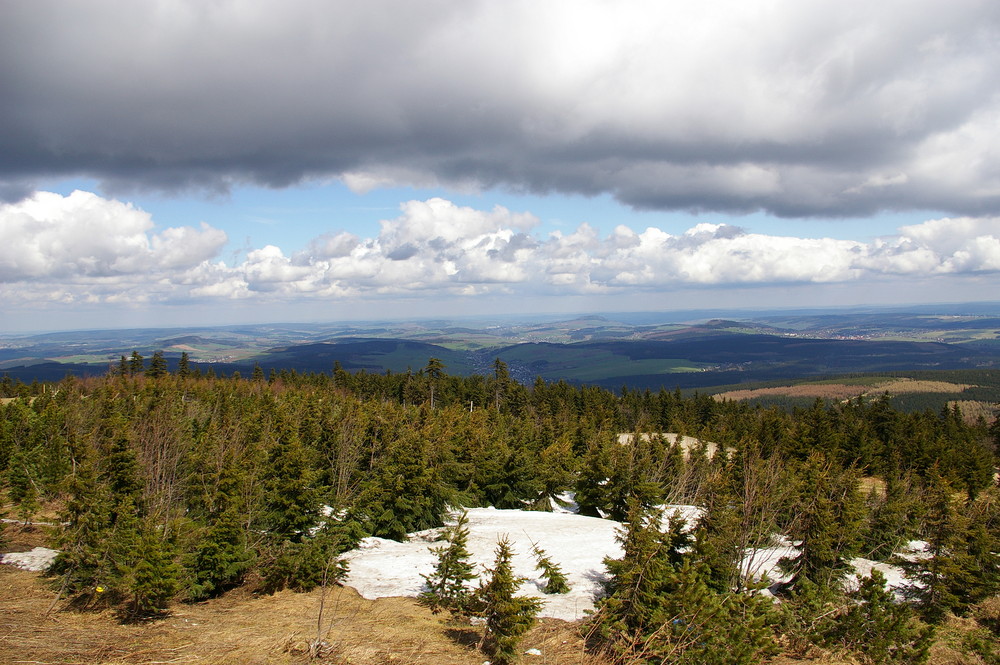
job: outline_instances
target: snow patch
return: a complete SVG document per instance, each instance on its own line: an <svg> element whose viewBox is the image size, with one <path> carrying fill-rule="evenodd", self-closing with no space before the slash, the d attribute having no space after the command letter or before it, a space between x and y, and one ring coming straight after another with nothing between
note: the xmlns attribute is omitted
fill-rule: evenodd
<svg viewBox="0 0 1000 665"><path fill-rule="evenodd" d="M514 574L527 578L518 594L541 598L544 605L539 615L572 621L584 617L586 611L593 609L594 597L606 575L603 560L607 556L618 558L623 553L615 538L616 530L622 526L618 522L573 514L476 508L468 510L468 549L479 574L493 564L497 539L507 535L515 555L512 562ZM424 579L420 576L432 573L436 559L428 548L439 530L432 530L404 543L377 538L367 538L345 556L351 567L345 583L369 599L392 596L417 596L424 588ZM531 553L532 542L536 544L566 573L571 590L567 595L545 595L538 590L544 584Z"/></svg>
<svg viewBox="0 0 1000 665"><path fill-rule="evenodd" d="M12 553L0 555L0 563L14 566L28 571L41 572L46 570L51 566L59 552L55 550L43 547L36 547L28 552Z"/></svg>
<svg viewBox="0 0 1000 665"><path fill-rule="evenodd" d="M527 579L517 593L542 599L541 616L571 621L583 618L594 606L595 597L607 575L603 561L606 557L619 558L623 555L615 534L624 526L616 521L562 512L540 512L475 508L467 510L469 535L467 547L480 575L493 563L496 544L499 538L507 535L515 555L512 562L515 574ZM441 533L440 528L415 533L404 543L373 537L362 539L357 548L344 555L350 566L345 582L367 599L394 596L417 597L424 589L424 576L433 571L437 559L429 550ZM794 558L798 553L798 544L776 536L775 546L748 551L743 563L744 571L757 579L767 578L773 583L790 579L777 565L782 558ZM545 595L540 590L544 585L531 554L532 543L539 545L567 577L572 591L562 595ZM850 562L856 571L848 585L870 575L873 569L881 571L887 580L887 586L898 595L907 582L901 567L859 558ZM692 526L704 510L696 506L664 505L664 529L674 513L679 512ZM922 550L923 543L910 543L910 550Z"/></svg>

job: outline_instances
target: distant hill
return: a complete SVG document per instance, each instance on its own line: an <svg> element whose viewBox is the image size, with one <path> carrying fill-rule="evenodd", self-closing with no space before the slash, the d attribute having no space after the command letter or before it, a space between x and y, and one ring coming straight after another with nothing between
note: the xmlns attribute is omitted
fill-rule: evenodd
<svg viewBox="0 0 1000 665"><path fill-rule="evenodd" d="M592 314L571 317L402 321L331 324L268 324L210 328L85 331L23 335L0 340L0 371L20 380L58 380L67 374L98 375L134 350L146 357L161 349L173 367L183 351L196 366L223 374L250 371L256 363L267 371L331 372L335 362L348 371L389 372L420 371L431 357L440 359L450 374L490 374L495 357L506 362L513 378L528 384L539 376L547 380L594 384L616 389L623 385L648 389L698 388L849 373L980 369L1000 366L1000 305L980 304L908 311L843 310L743 313L712 312L705 319L684 321L678 313Z"/></svg>

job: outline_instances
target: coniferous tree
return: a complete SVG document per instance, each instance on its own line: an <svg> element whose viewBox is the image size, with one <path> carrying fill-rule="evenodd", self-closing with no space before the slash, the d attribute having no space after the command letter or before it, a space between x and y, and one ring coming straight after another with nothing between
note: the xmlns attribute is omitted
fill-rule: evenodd
<svg viewBox="0 0 1000 665"><path fill-rule="evenodd" d="M925 557L901 562L913 583L905 590L910 599L915 601L923 617L932 622L939 622L950 612L961 616L974 604L1000 591L1000 544L983 519L975 514L975 504L965 504L956 497L950 483L936 472L932 477L925 498L927 510L923 535L927 543Z"/></svg>
<svg viewBox="0 0 1000 665"><path fill-rule="evenodd" d="M110 519L113 526L119 518L140 515L142 508L142 483L139 461L129 438L127 422L124 417L115 415L107 421L105 433L108 438L106 455L102 464L102 470L108 486L111 508Z"/></svg>
<svg viewBox="0 0 1000 665"><path fill-rule="evenodd" d="M864 515L862 499L857 489L858 481L856 473L850 470L841 471L819 454L812 454L802 468L796 519L792 526L792 537L802 542L798 556L782 560L783 567L792 573L792 580L785 586L793 586L803 577L822 587L836 587L849 569L849 562L858 552Z"/></svg>
<svg viewBox="0 0 1000 665"><path fill-rule="evenodd" d="M255 362L253 368L251 376L251 380L258 383L261 383L265 381L265 377L263 369L259 364L260 363Z"/></svg>
<svg viewBox="0 0 1000 665"><path fill-rule="evenodd" d="M186 351L182 352L178 363L177 372L177 376L183 379L190 377L190 360L189 355Z"/></svg>
<svg viewBox="0 0 1000 665"><path fill-rule="evenodd" d="M509 665L517 661L518 652L517 648L521 638L532 626L542 603L536 598L514 596L523 579L514 575L512 567L512 550L506 536L498 542L493 568L486 570L487 576L476 592L476 603L485 625L484 649L495 665Z"/></svg>
<svg viewBox="0 0 1000 665"><path fill-rule="evenodd" d="M575 499L579 507L580 514L595 517L606 515L610 510L610 500L606 486L610 475L610 447L603 439L591 444L584 455L575 488Z"/></svg>
<svg viewBox="0 0 1000 665"><path fill-rule="evenodd" d="M874 487L867 498L868 518L864 531L864 542L862 550L866 557L878 560L887 560L914 534L913 515L915 511L914 503L907 493L905 481L894 472L886 475L885 491L881 493Z"/></svg>
<svg viewBox="0 0 1000 665"><path fill-rule="evenodd" d="M7 476L8 497L15 505L18 519L27 524L40 508L38 487L36 481L38 473L30 453L18 448L10 458Z"/></svg>
<svg viewBox="0 0 1000 665"><path fill-rule="evenodd" d="M709 569L693 554L685 552L690 541L682 519L673 519L668 532L660 529L661 513L633 504L626 530L618 536L624 550L622 558L604 560L610 576L605 585L605 595L598 603L591 622L591 643L616 661L633 663L749 665L775 649L771 627L775 619L769 602L756 595L714 592L709 585Z"/></svg>
<svg viewBox="0 0 1000 665"><path fill-rule="evenodd" d="M137 618L162 612L179 587L180 567L173 561L172 548L154 528L146 525L134 540L134 548L126 559L127 563L122 574L122 585L124 593L128 596L127 611L130 618Z"/></svg>
<svg viewBox="0 0 1000 665"><path fill-rule="evenodd" d="M309 591L325 583L338 582L348 574L349 565L340 555L354 547L362 535L359 525L351 519L340 522L327 522L307 538L296 542L286 540L277 546L275 551L267 552L273 558L264 570L263 590L272 593L288 588L297 591Z"/></svg>
<svg viewBox="0 0 1000 665"><path fill-rule="evenodd" d="M191 556L187 567L188 579L187 598L196 601L216 596L240 584L244 575L253 561L253 555L247 546L245 533L239 523L239 518L235 510L229 509L224 512L208 527Z"/></svg>
<svg viewBox="0 0 1000 665"><path fill-rule="evenodd" d="M320 505L317 483L319 475L315 468L313 452L302 443L293 427L286 423L279 434L277 443L273 447L269 456L267 486L268 532L276 540L302 541L309 529L317 524Z"/></svg>
<svg viewBox="0 0 1000 665"><path fill-rule="evenodd" d="M442 479L440 469L431 461L431 443L410 432L404 439L392 443L385 457L364 484L351 510L352 514L370 534L401 541L411 532L441 526L444 513L453 491Z"/></svg>
<svg viewBox="0 0 1000 665"><path fill-rule="evenodd" d="M137 350L133 350L128 363L128 373L133 376L143 373L144 369L144 358L139 354Z"/></svg>
<svg viewBox="0 0 1000 665"><path fill-rule="evenodd" d="M886 580L879 571L873 570L870 577L864 578L857 589L848 594L846 610L831 620L821 636L822 643L847 649L867 665L879 665L883 663L898 663L904 665L916 665L927 660L934 629L918 621L909 605L897 601L892 592L886 589Z"/></svg>
<svg viewBox="0 0 1000 665"><path fill-rule="evenodd" d="M159 378L168 375L168 365L163 352L164 351L158 350L154 352L149 365L145 371L146 376L153 378Z"/></svg>
<svg viewBox="0 0 1000 665"><path fill-rule="evenodd" d="M570 588L566 576L561 569L536 543L532 543L532 552L536 561L536 566L541 572L541 577L546 582L542 589L543 593L550 594L564 594L569 592Z"/></svg>
<svg viewBox="0 0 1000 665"><path fill-rule="evenodd" d="M85 458L80 461L75 472L68 481L66 507L64 518L67 523L59 537L60 552L49 572L61 577L65 588L72 593L93 593L96 587L106 581L110 563L108 555L110 534L113 526L111 522L111 502L106 486L99 482L93 459Z"/></svg>
<svg viewBox="0 0 1000 665"><path fill-rule="evenodd" d="M464 616L469 614L473 591L469 584L476 576L467 546L469 533L467 512L463 510L457 519L456 524L446 528L443 533L445 545L429 548L437 559L434 570L430 575L423 575L426 588L419 596L419 602L429 608L435 614L446 609L455 616Z"/></svg>
<svg viewBox="0 0 1000 665"><path fill-rule="evenodd" d="M538 458L537 473L537 482L541 488L538 498L530 505L531 509L549 511L558 505L566 505L559 495L571 487L574 479L572 447L568 439L552 443L544 448Z"/></svg>

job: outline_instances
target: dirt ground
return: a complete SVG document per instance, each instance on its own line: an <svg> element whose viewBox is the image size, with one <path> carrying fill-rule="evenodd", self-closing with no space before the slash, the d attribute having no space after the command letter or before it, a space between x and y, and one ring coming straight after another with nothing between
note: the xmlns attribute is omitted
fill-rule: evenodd
<svg viewBox="0 0 1000 665"><path fill-rule="evenodd" d="M111 611L83 611L67 608L50 580L37 573L0 565L0 663L18 664L143 665L182 663L236 665L288 664L310 662L309 645L319 635L325 644L315 661L364 665L480 665L487 659L476 648L480 633L472 627L450 626L411 599L393 597L369 602L349 588L332 587L324 600L322 627L317 626L323 590L306 593L284 592L269 596L237 591L201 604L175 604L166 618L124 626ZM526 664L594 665L594 661L583 653L583 643L575 626L558 620L542 620L523 641L523 649L537 648L542 655L523 657ZM41 530L8 529L6 551L23 551L46 542Z"/></svg>
<svg viewBox="0 0 1000 665"><path fill-rule="evenodd" d="M15 665L153 665L183 663L206 665L285 665L313 662L359 665L480 665L488 659L475 648L480 636L476 628L450 625L409 598L362 599L353 589L333 587L324 598L322 589L309 593L284 592L269 596L237 591L200 604L175 604L167 617L138 624L123 625L112 612L71 610L58 596L52 581L39 574L0 564L0 663ZM548 618L541 621L522 641L522 649L537 649L541 655L523 655L522 665L606 665L605 661L585 653L578 625ZM40 530L6 529L7 551L24 551L46 542ZM776 658L771 665L850 665L853 661L818 655L812 659ZM931 656L930 665L972 665L976 662L938 645ZM325 644L314 657L310 652L310 645L319 635ZM324 608L322 626L318 626L321 600Z"/></svg>

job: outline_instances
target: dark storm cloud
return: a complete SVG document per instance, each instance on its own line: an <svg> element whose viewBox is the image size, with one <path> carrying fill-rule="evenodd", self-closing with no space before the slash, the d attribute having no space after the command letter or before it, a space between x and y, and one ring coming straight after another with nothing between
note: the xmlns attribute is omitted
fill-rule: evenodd
<svg viewBox="0 0 1000 665"><path fill-rule="evenodd" d="M677 3L576 1L298 2L80 2L39 0L31 3L4 3L0 19L0 197L19 198L41 178L95 176L112 193L140 189L220 191L241 182L281 188L311 177L343 177L349 183L473 183L537 192L609 193L640 208L745 211L763 209L784 216L865 214L884 209L936 209L972 215L1000 213L997 124L1000 119L1000 5L989 1L707 2L684 8Z"/></svg>

